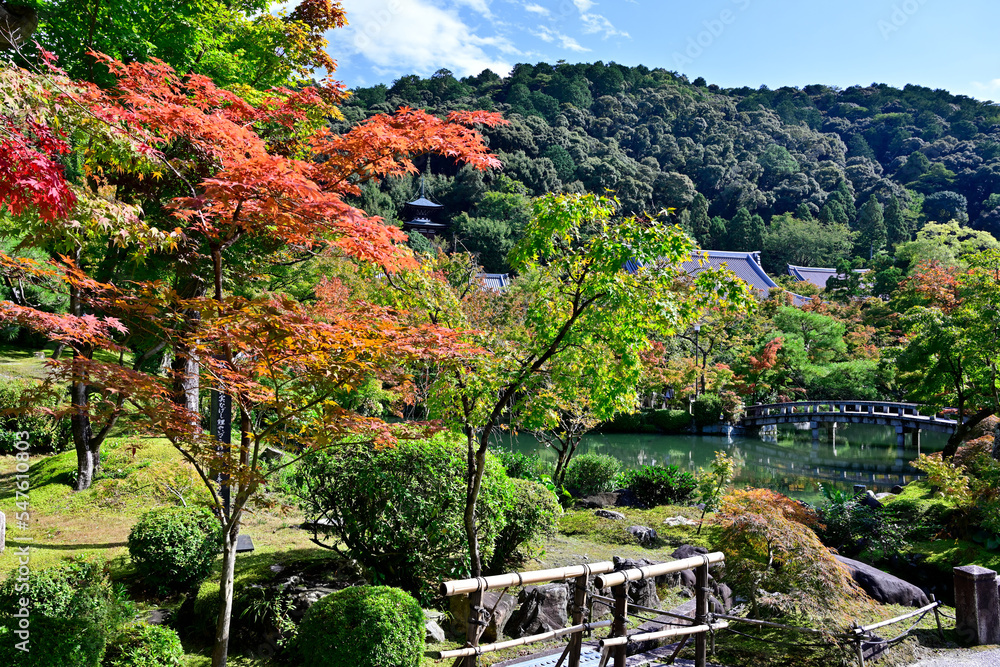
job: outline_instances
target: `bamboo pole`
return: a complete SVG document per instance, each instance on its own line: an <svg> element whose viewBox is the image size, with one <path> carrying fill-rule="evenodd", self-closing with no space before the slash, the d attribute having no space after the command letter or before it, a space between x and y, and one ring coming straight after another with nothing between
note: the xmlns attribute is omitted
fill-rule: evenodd
<svg viewBox="0 0 1000 667"><path fill-rule="evenodd" d="M612 588L612 593L615 600L612 633L613 636L623 638L627 643L627 619L628 607L626 585L624 581ZM627 656L626 649L624 642L613 651L614 657L614 667L626 667Z"/></svg>
<svg viewBox="0 0 1000 667"><path fill-rule="evenodd" d="M559 568L518 573L511 573L478 578L443 582L439 588L441 595L447 597L477 591L484 591L493 589L564 580L580 577L586 572L587 567L592 574L602 574L612 572L614 568L614 563L605 561L587 565L579 565Z"/></svg>
<svg viewBox="0 0 1000 667"><path fill-rule="evenodd" d="M584 613L585 609L590 577L589 568L585 568L585 572L574 580L573 614L572 619L574 625L579 625L583 624ZM582 650L583 637L582 633L575 633L570 640L570 650L568 667L579 667Z"/></svg>
<svg viewBox="0 0 1000 667"><path fill-rule="evenodd" d="M600 641L599 645L602 649L608 647L622 647L629 643L649 641L674 637L681 637L693 635L710 631L728 628L728 623L723 621L719 623L673 628L629 636L621 637L610 637Z"/></svg>
<svg viewBox="0 0 1000 667"><path fill-rule="evenodd" d="M596 588L612 587L632 581L675 573L690 569L694 569L704 565L723 562L725 557L722 552L714 552L705 555L687 558L675 561L615 572L610 572L606 574L602 574L595 579Z"/></svg>
<svg viewBox="0 0 1000 667"><path fill-rule="evenodd" d="M468 595L470 616L467 620L467 627L466 644L471 647L479 647L479 639L482 634L482 629L481 624L488 621L485 619L481 609L484 595L482 591L473 591ZM476 667L478 657L478 653L474 652L470 655L465 657L463 663L463 667Z"/></svg>
<svg viewBox="0 0 1000 667"><path fill-rule="evenodd" d="M899 622L926 612L939 606L939 603L935 601L912 612L884 621L866 626L856 627L853 631L858 634L871 631L879 628Z"/></svg>
<svg viewBox="0 0 1000 667"><path fill-rule="evenodd" d="M719 618L730 621L746 623L756 625L771 627L796 631L802 633L808 633L827 636L829 633L823 631L810 628L803 628L767 621L737 617L721 614L714 614L714 618Z"/></svg>
<svg viewBox="0 0 1000 667"><path fill-rule="evenodd" d="M475 647L463 647L465 648L437 652L437 659L477 657L479 654L488 653L547 640L556 639L572 634L610 626L612 623L611 619L592 623L587 623L511 640Z"/></svg>
<svg viewBox="0 0 1000 667"><path fill-rule="evenodd" d="M706 558L704 563L696 569L696 597L695 624L710 627L708 617L709 605L708 596L709 592L708 585L708 559ZM707 649L705 633L701 632L695 636L695 667L706 667L707 661Z"/></svg>

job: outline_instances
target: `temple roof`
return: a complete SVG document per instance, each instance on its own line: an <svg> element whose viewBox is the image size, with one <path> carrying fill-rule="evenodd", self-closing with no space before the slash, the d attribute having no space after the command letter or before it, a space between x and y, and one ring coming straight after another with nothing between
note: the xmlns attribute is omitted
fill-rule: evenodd
<svg viewBox="0 0 1000 667"><path fill-rule="evenodd" d="M731 271L739 278L756 290L761 298L767 298L771 290L779 287L767 274L760 265L760 252L742 251L738 252L726 251L700 250L692 254L692 258L683 263L684 270L690 274L695 275L709 268L719 268L723 266ZM809 298L792 293L793 305L800 306L810 302ZM638 269L639 265L634 259L626 263L626 270L632 272Z"/></svg>
<svg viewBox="0 0 1000 667"><path fill-rule="evenodd" d="M431 208L433 209L442 208L444 206L431 201L425 197L422 196L417 199L406 204L409 206L424 208Z"/></svg>
<svg viewBox="0 0 1000 667"><path fill-rule="evenodd" d="M807 267L788 265L788 273L799 281L808 282L821 289L825 289L829 279L839 275L836 268ZM855 270L859 273L863 273L868 270Z"/></svg>

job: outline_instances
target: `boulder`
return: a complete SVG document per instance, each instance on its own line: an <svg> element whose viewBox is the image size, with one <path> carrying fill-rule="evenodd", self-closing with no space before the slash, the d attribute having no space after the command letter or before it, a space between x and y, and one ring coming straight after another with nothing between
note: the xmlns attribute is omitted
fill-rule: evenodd
<svg viewBox="0 0 1000 667"><path fill-rule="evenodd" d="M656 589L657 581L653 578L628 582L626 593L632 604L658 609L660 602ZM656 563L645 559L625 559L615 556L613 560L615 571L631 569L651 565ZM611 597L610 590L600 594Z"/></svg>
<svg viewBox="0 0 1000 667"><path fill-rule="evenodd" d="M594 512L595 516L615 520L623 521L627 518L621 513L616 511L603 509L599 509Z"/></svg>
<svg viewBox="0 0 1000 667"><path fill-rule="evenodd" d="M577 505L582 508L587 509L603 509L601 508L616 506L618 502L619 493L607 492L588 496L577 500Z"/></svg>
<svg viewBox="0 0 1000 667"><path fill-rule="evenodd" d="M443 643L446 639L446 634L439 624L433 620L425 620L425 643Z"/></svg>
<svg viewBox="0 0 1000 667"><path fill-rule="evenodd" d="M669 517L664 520L664 524L672 527L685 526L697 526L699 522L680 516Z"/></svg>
<svg viewBox="0 0 1000 667"><path fill-rule="evenodd" d="M694 546L685 544L677 548L670 556L676 560L679 560L696 556L704 555L710 553L707 548Z"/></svg>
<svg viewBox="0 0 1000 667"><path fill-rule="evenodd" d="M504 632L504 628L518 601L513 596L504 594L502 598L500 593L495 591L488 591L483 594L483 607L487 612L495 609L493 616L489 619L488 624L481 637L480 643L484 644L495 642L500 635ZM452 617L451 630L454 635L461 638L466 636L467 625L471 614L468 595L455 595L450 598L450 606Z"/></svg>
<svg viewBox="0 0 1000 667"><path fill-rule="evenodd" d="M860 504L873 509L881 509L883 505L875 496L875 494L869 489L860 499Z"/></svg>
<svg viewBox="0 0 1000 667"><path fill-rule="evenodd" d="M655 530L647 526L634 525L627 528L627 532L634 536L642 546L648 546L652 544L657 540L658 536Z"/></svg>
<svg viewBox="0 0 1000 667"><path fill-rule="evenodd" d="M882 604L896 604L905 606L920 607L929 603L928 597L920 588L901 579L862 562L836 555L835 557L850 573L855 582L871 597Z"/></svg>
<svg viewBox="0 0 1000 667"><path fill-rule="evenodd" d="M567 620L568 587L561 582L546 585L525 587L518 596L519 607L511 616L505 628L505 635L516 638L547 632L565 627Z"/></svg>
<svg viewBox="0 0 1000 667"><path fill-rule="evenodd" d="M895 494L893 495L898 495L903 493L903 486L899 485L896 485L891 488L890 493Z"/></svg>

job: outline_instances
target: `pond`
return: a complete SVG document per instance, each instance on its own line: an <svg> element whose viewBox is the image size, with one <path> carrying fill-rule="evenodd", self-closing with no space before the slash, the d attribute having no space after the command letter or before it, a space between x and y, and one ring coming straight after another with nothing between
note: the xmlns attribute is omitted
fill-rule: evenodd
<svg viewBox="0 0 1000 667"><path fill-rule="evenodd" d="M601 453L614 456L627 467L672 463L682 469L695 472L710 465L716 451L722 450L735 457L739 464L736 486L768 488L808 502L817 502L822 499L821 484L851 491L854 484L863 484L877 493L919 478L921 474L908 464L919 455L908 436L902 453L897 451L895 430L890 427L859 424L839 424L834 445L827 433L823 433L817 445L813 443L810 430L784 426L768 437L629 434L589 434L581 443L577 453ZM536 452L544 459L555 462L554 452L540 445L529 435L520 435L504 443L518 451L528 454ZM929 454L943 449L948 439L945 434L922 432L919 451Z"/></svg>

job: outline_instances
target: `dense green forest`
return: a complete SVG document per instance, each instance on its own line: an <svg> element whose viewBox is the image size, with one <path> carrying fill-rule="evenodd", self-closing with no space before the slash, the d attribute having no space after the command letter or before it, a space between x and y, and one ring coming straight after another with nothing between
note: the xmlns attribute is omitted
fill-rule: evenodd
<svg viewBox="0 0 1000 667"><path fill-rule="evenodd" d="M1000 140L1000 107L913 84L900 90L883 84L842 89L817 84L798 88L724 89L665 70L597 63L517 65L506 79L488 70L477 76L458 79L445 69L426 79L407 75L391 84L356 89L342 109L345 120L334 128L341 130L370 116L410 105L437 114L458 109L500 110L510 124L485 130L489 144L505 165L500 177L457 168L443 159L431 162L428 188L445 207L457 241L477 253L489 270L505 270L505 251L516 240L527 214L527 197L550 192L612 192L630 213L652 213L673 208L676 221L693 233L702 247L721 250L764 250L765 267L773 273L783 272L785 263L831 266L851 257L867 258L910 238L927 223L955 220L1000 236ZM362 199L364 209L393 219L416 186L406 180L369 187Z"/></svg>

